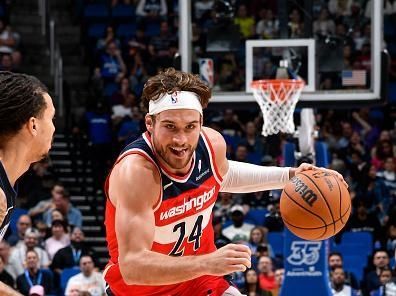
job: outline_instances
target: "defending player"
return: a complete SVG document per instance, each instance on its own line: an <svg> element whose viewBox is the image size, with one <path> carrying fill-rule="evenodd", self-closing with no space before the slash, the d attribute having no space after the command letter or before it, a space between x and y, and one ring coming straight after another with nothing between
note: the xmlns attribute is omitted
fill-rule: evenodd
<svg viewBox="0 0 396 296"><path fill-rule="evenodd" d="M222 277L237 271L242 271L251 266L249 247L242 245L230 244L216 251L211 220L211 213L219 191L234 192L250 192L281 188L298 171L314 168L311 164L304 164L297 168L264 167L226 160L226 145L222 136L214 130L203 127L202 109L206 106L211 95L210 90L199 78L191 74L177 71L171 68L149 79L144 88L143 98L148 101L149 111L145 118L147 130L141 137L126 147L119 156L106 182L106 191L108 198L106 209L106 218L107 240L111 258L104 272L108 295L186 295L242 295Z"/></svg>
<svg viewBox="0 0 396 296"><path fill-rule="evenodd" d="M0 72L0 240L1 240L9 224L15 203L15 199L17 194L15 190L15 184L18 178L29 169L30 164L38 161L42 159L48 154L51 144L55 128L52 121L54 117L55 111L51 98L48 93L47 88L38 80L34 77L22 74L7 72ZM0 295L8 296L21 295L0 281Z"/></svg>

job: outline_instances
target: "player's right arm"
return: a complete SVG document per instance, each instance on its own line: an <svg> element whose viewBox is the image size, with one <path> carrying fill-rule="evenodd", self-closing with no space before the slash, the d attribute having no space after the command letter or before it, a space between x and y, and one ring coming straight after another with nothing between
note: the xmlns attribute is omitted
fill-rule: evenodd
<svg viewBox="0 0 396 296"><path fill-rule="evenodd" d="M138 155L131 155L124 158L113 170L110 177L109 198L116 208L115 229L118 242L119 258L119 266L122 277L127 284L144 285L164 285L177 283L196 278L203 275L225 275L237 271L243 271L250 266L250 249L243 245L235 245L231 244L213 253L199 256L173 257L151 251L151 247L154 240L155 224L153 208L159 199L162 188L159 172L155 165Z"/></svg>

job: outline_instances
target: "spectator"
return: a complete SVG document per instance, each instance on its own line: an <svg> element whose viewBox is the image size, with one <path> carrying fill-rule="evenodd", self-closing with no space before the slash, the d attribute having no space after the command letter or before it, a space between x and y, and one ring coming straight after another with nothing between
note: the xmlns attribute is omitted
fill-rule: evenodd
<svg viewBox="0 0 396 296"><path fill-rule="evenodd" d="M39 285L35 285L31 287L29 291L29 296L45 296L45 290L43 286Z"/></svg>
<svg viewBox="0 0 396 296"><path fill-rule="evenodd" d="M345 275L344 271L342 267L335 267L331 272L331 287L332 295L335 296L347 296L345 295L352 296L358 296L357 292L350 287L349 285L345 284Z"/></svg>
<svg viewBox="0 0 396 296"><path fill-rule="evenodd" d="M54 201L53 201L56 196L60 196L64 194L65 189L63 185L59 183L55 183L52 187L51 192L51 198L44 200L41 201L32 208L29 210L28 215L34 219L38 218L39 220L42 219L42 214L48 210L50 209L54 209L55 207Z"/></svg>
<svg viewBox="0 0 396 296"><path fill-rule="evenodd" d="M89 255L95 258L93 250L87 245L85 241L85 237L83 232L80 228L76 227L71 231L70 245L67 246L57 251L55 254L51 265L51 269L59 275L63 269L67 268L78 267L79 263L81 257L85 255Z"/></svg>
<svg viewBox="0 0 396 296"><path fill-rule="evenodd" d="M212 9L213 7L214 1L212 0L198 0L194 1L194 15L195 19L199 21L201 24L206 15L206 19L207 17L207 16Z"/></svg>
<svg viewBox="0 0 396 296"><path fill-rule="evenodd" d="M79 209L75 208L71 203L69 194L66 190L62 195L60 195L53 197L53 202L55 206L55 209L51 209L51 208L46 211L43 216L44 222L50 227L52 224L52 212L56 209L60 211L63 215L65 217L67 217L67 220L70 225L81 227L82 225L82 215Z"/></svg>
<svg viewBox="0 0 396 296"><path fill-rule="evenodd" d="M276 296L280 295L281 289L283 284L285 269L283 268L277 268L274 273L275 279L275 280L277 287L272 290L271 289L272 296Z"/></svg>
<svg viewBox="0 0 396 296"><path fill-rule="evenodd" d="M23 242L26 230L32 226L31 218L27 215L21 215L18 220L17 223L17 233L13 233L7 238L7 242L11 245L9 246L16 246L19 242Z"/></svg>
<svg viewBox="0 0 396 296"><path fill-rule="evenodd" d="M261 158L265 151L264 143L262 137L258 135L256 124L252 121L248 121L246 124L245 130L246 132L244 137L242 138L241 143L247 146L248 152L251 159L256 161L255 165L256 164L261 164ZM255 163L252 160L251 163ZM258 159L253 159L254 157Z"/></svg>
<svg viewBox="0 0 396 296"><path fill-rule="evenodd" d="M26 295L30 295L29 292L32 287L36 285L42 286L47 294L51 293L52 289L52 275L50 271L41 269L39 263L39 257L38 253L34 250L28 250L26 253L26 268L17 278L17 288L22 294Z"/></svg>
<svg viewBox="0 0 396 296"><path fill-rule="evenodd" d="M88 137L90 143L89 150L89 154L93 167L94 185L98 194L103 187L103 186L112 154L112 126L111 117L105 105L101 102L97 102L94 110L86 112L84 124L86 125ZM82 225L73 224L77 227ZM69 223L72 224L72 222L69 218Z"/></svg>
<svg viewBox="0 0 396 296"><path fill-rule="evenodd" d="M78 287L80 291L87 291L93 296L105 296L104 283L103 278L101 273L94 271L95 266L92 257L88 255L83 255L80 260L80 267L81 273L78 274L70 278L67 284L65 295L69 295L70 293L71 287Z"/></svg>
<svg viewBox="0 0 396 296"><path fill-rule="evenodd" d="M356 232L359 231L364 231L369 232L373 235L374 241L380 241L382 232L381 225L375 213L368 213L367 207L363 202L359 202L357 206L357 210L352 214L345 228L345 231L352 231Z"/></svg>
<svg viewBox="0 0 396 296"><path fill-rule="evenodd" d="M342 268L343 270L343 258L341 253L337 252L331 252L328 257L328 265L331 273L335 268ZM359 283L354 274L350 272L344 270L344 283L347 285L351 286L352 289L358 290L359 288Z"/></svg>
<svg viewBox="0 0 396 296"><path fill-rule="evenodd" d="M298 9L294 8L290 14L289 17L289 24L288 22L289 30L289 36L292 38L299 38L303 37L303 24L301 20L301 15Z"/></svg>
<svg viewBox="0 0 396 296"><path fill-rule="evenodd" d="M169 28L167 21L162 21L160 24L160 32L158 36L154 36L151 40L149 44L150 45L152 45L155 52L158 57L162 59L168 59L173 58L170 53L170 47L172 43L176 41L174 36Z"/></svg>
<svg viewBox="0 0 396 296"><path fill-rule="evenodd" d="M17 45L17 41L15 38L15 36L9 27L5 24L4 20L0 19L0 55L7 54L11 55L15 55L15 46Z"/></svg>
<svg viewBox="0 0 396 296"><path fill-rule="evenodd" d="M1 240L0 243L0 256L2 260L4 268L13 278L15 281L16 275L13 274L12 270L13 270L11 265L9 263L11 252L10 246L8 242L4 240Z"/></svg>
<svg viewBox="0 0 396 296"><path fill-rule="evenodd" d="M106 29L106 34L104 38L100 38L97 42L96 46L97 50L104 50L106 47L110 42L114 42L117 46L118 47L120 47L120 42L116 37L115 35L113 26L108 25Z"/></svg>
<svg viewBox="0 0 396 296"><path fill-rule="evenodd" d="M50 260L52 260L56 252L62 248L67 247L70 243L70 238L68 234L67 224L65 221L59 220L52 220L51 230L52 236L45 241L45 249L47 252L49 256Z"/></svg>
<svg viewBox="0 0 396 296"><path fill-rule="evenodd" d="M116 116L122 115L122 117L126 115L127 114L117 114L120 112L119 107L115 109L113 109L117 106L123 106L127 102L125 101L130 100L133 98L129 96L132 95L134 100L133 105L137 105L135 94L132 92L129 80L127 77L122 78L120 85L122 85L121 86L120 90L113 94L111 98L111 102L113 114ZM125 111L123 112L127 112L129 111Z"/></svg>
<svg viewBox="0 0 396 296"><path fill-rule="evenodd" d="M255 227L251 229L248 244L247 244L251 250L252 256L258 257L257 254L257 250L258 246L259 246L263 247L264 245L267 247L269 256L271 257L273 256L273 252L271 247L268 243L267 238L267 233L263 227L259 226L255 226ZM253 257L252 260L253 262Z"/></svg>
<svg viewBox="0 0 396 296"><path fill-rule="evenodd" d="M13 288L14 288L15 281L14 280L12 276L6 271L4 262L2 257L0 255L0 281L9 286Z"/></svg>
<svg viewBox="0 0 396 296"><path fill-rule="evenodd" d="M272 261L270 257L268 256L261 256L259 259L258 263L259 279L259 283L262 290L269 291L274 290L277 286L274 275Z"/></svg>
<svg viewBox="0 0 396 296"><path fill-rule="evenodd" d="M239 26L239 29L241 34L244 39L248 39L255 35L255 21L253 17L249 15L247 9L246 5L242 4L240 4L237 9L237 11L236 15L234 19L234 23Z"/></svg>
<svg viewBox="0 0 396 296"><path fill-rule="evenodd" d="M231 219L233 224L229 226L224 228L222 232L224 236L233 242L245 243L249 240L250 232L254 226L254 225L245 222L244 219L245 216L243 207L239 205L235 205L230 209L231 215Z"/></svg>
<svg viewBox="0 0 396 296"><path fill-rule="evenodd" d="M213 228L214 232L214 241L217 248L220 248L226 245L231 242L231 241L222 234L222 219L223 218L214 216L212 219Z"/></svg>
<svg viewBox="0 0 396 296"><path fill-rule="evenodd" d="M120 103L115 104L112 108L112 118L114 126L117 126L125 116L130 116L132 115L131 108L137 104L136 100L137 100L135 95L133 94L129 88L129 82L128 78L123 78L121 82L121 90L115 94L116 96L120 98L116 100L120 102ZM113 97L114 99L114 94Z"/></svg>
<svg viewBox="0 0 396 296"><path fill-rule="evenodd" d="M155 22L161 20L161 19L165 21L168 10L166 0L139 0L136 11L136 15L141 18L144 22Z"/></svg>
<svg viewBox="0 0 396 296"><path fill-rule="evenodd" d="M313 22L313 32L316 34L322 35L327 37L327 36L336 34L335 33L335 25L334 21L330 18L329 17L329 10L323 7L320 12L319 18Z"/></svg>
<svg viewBox="0 0 396 296"><path fill-rule="evenodd" d="M381 285L378 289L370 293L370 296L395 296L396 294L396 285L395 281L392 280L392 271L387 267L385 268L384 268L380 271L379 278Z"/></svg>
<svg viewBox="0 0 396 296"><path fill-rule="evenodd" d="M219 123L220 129L221 127L221 132L223 135L227 135L233 137L240 137L242 134L243 128L243 124L239 121L238 116L239 115L236 115L232 109L226 109Z"/></svg>
<svg viewBox="0 0 396 296"><path fill-rule="evenodd" d="M274 204L272 204L268 206L269 213L267 214L266 215L263 226L270 232L279 232L283 231L284 225L283 221L281 217L280 212L279 201L278 201Z"/></svg>
<svg viewBox="0 0 396 296"><path fill-rule="evenodd" d="M366 274L363 282L364 286L364 291L368 294L377 289L381 286L380 278L379 277L382 269L389 268L389 257L386 251L384 250L377 250L374 252L373 259L373 264L375 269L371 271Z"/></svg>
<svg viewBox="0 0 396 296"><path fill-rule="evenodd" d="M253 269L249 269L244 272L245 279L245 287L239 291L243 294L245 294L251 296L272 296L271 292L262 290L261 288L258 279L258 277L257 272Z"/></svg>
<svg viewBox="0 0 396 296"><path fill-rule="evenodd" d="M95 72L95 77L94 75L95 80L102 79L106 83L104 84L111 83L115 83L120 81L125 76L126 72L126 67L116 42L112 41L107 44L105 52L101 55Z"/></svg>
<svg viewBox="0 0 396 296"><path fill-rule="evenodd" d="M273 39L278 36L279 30L279 20L275 18L272 10L270 9L264 10L266 9L261 9L259 14L260 18L256 25L256 35L257 35L259 39Z"/></svg>
<svg viewBox="0 0 396 296"><path fill-rule="evenodd" d="M383 140L378 142L375 148L375 154L372 153L372 164L379 170L384 168L385 159L389 157L392 158L394 157L394 150L392 142L389 140Z"/></svg>
<svg viewBox="0 0 396 296"><path fill-rule="evenodd" d="M237 149L236 147L234 159L235 161L244 162L249 162L248 157L248 149L246 145L242 144L238 144Z"/></svg>
<svg viewBox="0 0 396 296"><path fill-rule="evenodd" d="M346 16L351 15L351 7L353 3L353 0L330 0L328 3L328 8L331 14L335 15L337 17Z"/></svg>
<svg viewBox="0 0 396 296"><path fill-rule="evenodd" d="M14 65L12 57L10 54L4 54L1 56L0 69L2 71L7 71L14 72Z"/></svg>
<svg viewBox="0 0 396 296"><path fill-rule="evenodd" d="M142 114L139 109L138 107L131 107L133 113L129 116L125 116L121 123L120 124L119 130L117 136L118 136L118 140L122 147L138 138L141 135L142 131L142 126L141 128L143 118Z"/></svg>
<svg viewBox="0 0 396 296"><path fill-rule="evenodd" d="M38 244L39 233L36 229L30 228L26 230L24 242L12 249L9 261L10 267L9 271L15 278L24 272L24 265L26 261L26 257L27 251L31 251L31 250L35 251L38 255L38 268L47 268L50 263L48 255L45 250L39 247Z"/></svg>
<svg viewBox="0 0 396 296"><path fill-rule="evenodd" d="M234 196L232 193L224 192L219 192L219 197L215 204L213 212L214 212L214 216L217 217L221 218L223 223L224 222L230 219L230 210L234 203L235 203Z"/></svg>
<svg viewBox="0 0 396 296"><path fill-rule="evenodd" d="M381 180L382 180L389 192L392 198L393 203L395 202L396 198L396 165L395 163L396 159L392 157L386 157L384 163L384 169L377 172L377 177Z"/></svg>

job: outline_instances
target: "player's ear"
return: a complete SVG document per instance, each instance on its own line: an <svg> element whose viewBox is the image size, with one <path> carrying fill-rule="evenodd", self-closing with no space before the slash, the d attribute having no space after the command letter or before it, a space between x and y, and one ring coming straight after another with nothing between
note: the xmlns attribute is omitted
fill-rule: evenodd
<svg viewBox="0 0 396 296"><path fill-rule="evenodd" d="M145 119L145 123L147 130L151 133L153 129L154 123L154 119L152 115L146 114Z"/></svg>
<svg viewBox="0 0 396 296"><path fill-rule="evenodd" d="M26 124L28 130L32 135L36 135L37 133L37 129L38 123L36 118L34 117L30 117L27 123Z"/></svg>

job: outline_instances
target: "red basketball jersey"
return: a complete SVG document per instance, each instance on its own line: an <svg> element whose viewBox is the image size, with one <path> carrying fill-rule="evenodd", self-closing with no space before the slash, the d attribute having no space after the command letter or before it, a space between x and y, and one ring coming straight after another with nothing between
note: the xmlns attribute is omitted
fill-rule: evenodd
<svg viewBox="0 0 396 296"><path fill-rule="evenodd" d="M163 189L158 202L154 209L155 223L155 235L151 250L160 253L172 256L180 256L206 254L215 251L214 236L211 220L213 207L217 198L222 178L219 174L215 163L213 150L207 136L202 132L200 136L197 148L193 155L192 165L188 173L182 177L174 175L163 167L156 158L149 133L147 131L138 139L130 144L122 151L115 164L128 155L133 154L138 154L154 164L157 168L161 176L161 185ZM191 290L190 294L183 294L187 287L193 287L196 282L192 281L174 285L152 286L127 285L123 280L120 273L118 263L118 244L115 232L115 208L109 199L107 198L105 220L108 246L110 254L110 260L105 270L104 275L106 281L115 295L197 295ZM108 194L109 182L108 176L105 187L106 194Z"/></svg>

